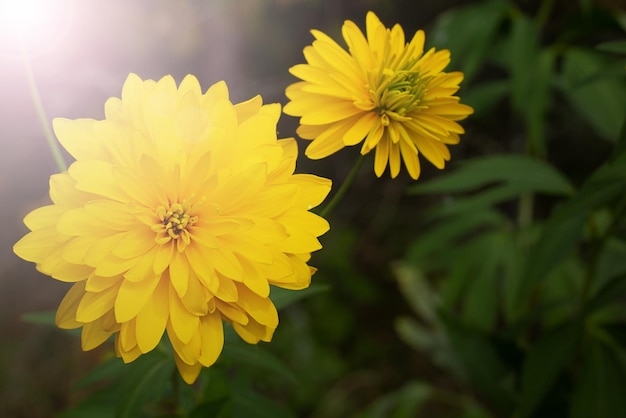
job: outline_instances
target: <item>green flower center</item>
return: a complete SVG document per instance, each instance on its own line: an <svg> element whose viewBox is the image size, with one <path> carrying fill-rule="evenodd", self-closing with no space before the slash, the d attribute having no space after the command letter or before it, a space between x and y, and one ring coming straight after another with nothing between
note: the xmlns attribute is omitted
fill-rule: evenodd
<svg viewBox="0 0 626 418"><path fill-rule="evenodd" d="M416 71L384 69L379 75L376 90L370 90L370 94L384 126L388 126L391 120L403 121L410 120L409 114L417 109L426 107L420 105L425 94L427 81Z"/></svg>

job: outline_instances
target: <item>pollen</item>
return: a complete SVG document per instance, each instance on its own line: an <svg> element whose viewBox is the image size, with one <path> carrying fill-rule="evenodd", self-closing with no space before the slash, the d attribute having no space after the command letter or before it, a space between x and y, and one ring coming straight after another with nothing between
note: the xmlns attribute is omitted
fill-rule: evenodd
<svg viewBox="0 0 626 418"><path fill-rule="evenodd" d="M156 244L166 244L171 241L175 241L178 249L181 253L191 242L191 236L189 230L198 220L198 216L191 215L191 206L185 199L181 202L170 203L167 207L162 205L157 208L155 213L159 222L153 225L151 229L158 234L155 238Z"/></svg>

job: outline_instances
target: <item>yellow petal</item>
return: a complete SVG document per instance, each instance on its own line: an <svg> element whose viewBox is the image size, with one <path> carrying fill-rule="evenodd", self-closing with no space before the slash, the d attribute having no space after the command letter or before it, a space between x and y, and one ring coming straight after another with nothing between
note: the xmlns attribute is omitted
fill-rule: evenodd
<svg viewBox="0 0 626 418"><path fill-rule="evenodd" d="M390 142L387 136L383 136L382 138L376 147L375 158L375 173L377 177L381 177L387 166L389 156L389 152Z"/></svg>
<svg viewBox="0 0 626 418"><path fill-rule="evenodd" d="M420 166L418 157L417 150L413 150L411 146L407 140L402 140L399 144L402 157L408 172L411 177L415 180L419 179L420 171Z"/></svg>
<svg viewBox="0 0 626 418"><path fill-rule="evenodd" d="M113 308L117 294L118 289L117 286L112 286L100 292L85 292L78 306L76 314L76 320L84 323L93 322L101 317Z"/></svg>
<svg viewBox="0 0 626 418"><path fill-rule="evenodd" d="M396 143L392 143L390 146L389 155L389 159L390 173L392 178L396 178L400 171L401 162L400 159L400 146Z"/></svg>
<svg viewBox="0 0 626 418"><path fill-rule="evenodd" d="M194 334L198 331L199 323L200 325L199 317L189 312L183 304L175 291L170 290L169 295L169 307L171 327L180 341L184 344L189 343Z"/></svg>
<svg viewBox="0 0 626 418"><path fill-rule="evenodd" d="M189 267L187 263L187 260L184 255L179 253L175 253L169 266L169 274L173 288L175 289L179 297L183 297L187 293L189 278Z"/></svg>
<svg viewBox="0 0 626 418"><path fill-rule="evenodd" d="M377 116L371 112L367 112L363 114L360 114L354 123L350 123L350 127L347 131L343 136L343 141L346 146L350 146L355 145L359 143L364 140L368 133L374 128Z"/></svg>
<svg viewBox="0 0 626 418"><path fill-rule="evenodd" d="M262 325L258 323L251 318L248 323L244 325L237 323L233 323L233 328L241 338L245 341L250 344L256 344L260 341L264 341L269 342L273 336L274 328L267 327Z"/></svg>
<svg viewBox="0 0 626 418"><path fill-rule="evenodd" d="M103 329L101 323L99 321L95 322L88 323L84 325L81 334L81 346L84 351L88 351L93 349L99 346L107 340L112 334L112 332Z"/></svg>
<svg viewBox="0 0 626 418"><path fill-rule="evenodd" d="M102 154L102 148L98 142L93 140L95 136L93 130L94 126L97 122L92 119L81 119L71 120L63 118L54 118L52 123L55 134L64 148L77 160L83 160L98 159Z"/></svg>
<svg viewBox="0 0 626 418"><path fill-rule="evenodd" d="M137 344L142 353L147 353L156 347L160 341L165 330L169 315L169 285L166 280L162 278L151 296L146 302L142 310L137 314L136 321L136 334Z"/></svg>
<svg viewBox="0 0 626 418"><path fill-rule="evenodd" d="M123 281L119 289L115 302L115 315L118 322L122 323L132 320L142 310L146 302L152 295L159 282L159 276L154 276L141 282L133 282L126 280Z"/></svg>
<svg viewBox="0 0 626 418"><path fill-rule="evenodd" d="M61 302L56 314L55 321L58 327L64 329L73 329L84 325L76 320L76 313L80 302L85 292L85 281L74 284L66 294Z"/></svg>
<svg viewBox="0 0 626 418"><path fill-rule="evenodd" d="M201 342L201 349L198 361L203 365L207 367L211 366L218 358L222 350L224 342L224 336L222 320L218 313L214 313L205 316L201 318L200 328Z"/></svg>
<svg viewBox="0 0 626 418"><path fill-rule="evenodd" d="M174 357L176 366L181 376L186 383L190 385L194 383L197 379L203 366L199 363L190 365L181 360L181 358L175 353Z"/></svg>
<svg viewBox="0 0 626 418"><path fill-rule="evenodd" d="M239 295L239 299L237 303L239 305L258 323L271 328L276 328L278 325L278 314L275 307L269 298L264 298L252 292L244 286L238 285L237 287Z"/></svg>

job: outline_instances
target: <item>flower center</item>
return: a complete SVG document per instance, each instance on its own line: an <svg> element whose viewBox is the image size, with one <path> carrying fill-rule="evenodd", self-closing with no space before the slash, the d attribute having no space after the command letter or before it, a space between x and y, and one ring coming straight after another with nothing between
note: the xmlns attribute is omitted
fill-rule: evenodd
<svg viewBox="0 0 626 418"><path fill-rule="evenodd" d="M426 90L426 81L417 71L401 70L395 71L387 68L382 71L379 76L376 90L371 90L370 94L384 126L388 126L391 119L399 121L404 121L411 120L409 114L417 109L426 107L420 105Z"/></svg>
<svg viewBox="0 0 626 418"><path fill-rule="evenodd" d="M173 240L177 240L177 246L180 251L184 250L185 246L190 244L191 240L190 237L189 228L195 224L198 220L198 216L192 216L190 213L192 207L185 199L180 203L170 203L168 207L163 206L159 206L156 211L156 215L160 222L153 225L151 229L158 234L154 240L159 244L165 244Z"/></svg>

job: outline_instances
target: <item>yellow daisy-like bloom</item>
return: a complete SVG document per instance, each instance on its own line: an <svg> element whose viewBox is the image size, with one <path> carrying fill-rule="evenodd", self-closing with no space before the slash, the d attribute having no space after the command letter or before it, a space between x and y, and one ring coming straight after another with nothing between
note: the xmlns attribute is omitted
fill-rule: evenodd
<svg viewBox="0 0 626 418"><path fill-rule="evenodd" d="M397 24L391 29L387 29L372 11L366 17L367 39L353 21L346 21L341 29L348 48L348 52L321 31L312 30L315 41L303 50L307 64L299 64L290 69L290 73L303 80L289 86L285 92L290 101L283 110L287 114L301 117L297 132L302 138L314 141L306 148L306 155L314 160L324 158L347 146L352 146L362 142L361 154L366 154L375 149L375 174L380 177L388 165L393 179L399 174L402 159L411 177L416 180L420 174L419 153L440 169L451 156L446 145L458 143L464 130L457 122L464 119L473 112L472 108L459 102L455 95L464 76L461 72L442 72L450 60L449 50L424 52L424 31L417 31L408 45L401 26Z"/></svg>
<svg viewBox="0 0 626 418"><path fill-rule="evenodd" d="M23 219L31 231L14 246L15 254L36 264L39 271L58 280L74 283L58 308L56 320L59 328L82 328L82 349L91 350L115 334L116 353L127 363L155 348L165 331L174 349L176 364L186 383L195 381L202 367L214 364L223 347L223 321L228 321L246 343L269 342L278 323L277 311L269 297L271 285L289 289L307 288L314 270L307 265L311 252L322 248L317 238L330 228L326 220L308 211L322 202L330 190L330 180L311 175L294 174L298 146L293 138L277 140L275 128L281 112L279 104L263 105L260 96L233 106L225 82L216 83L204 95L196 78L188 75L178 87L170 75L157 82L130 75L124 85L121 99L111 98L105 103L106 120L54 119L54 130L61 143L76 160L66 172L50 177L51 205L36 209Z"/></svg>

